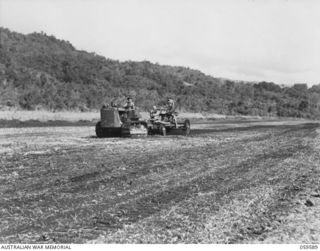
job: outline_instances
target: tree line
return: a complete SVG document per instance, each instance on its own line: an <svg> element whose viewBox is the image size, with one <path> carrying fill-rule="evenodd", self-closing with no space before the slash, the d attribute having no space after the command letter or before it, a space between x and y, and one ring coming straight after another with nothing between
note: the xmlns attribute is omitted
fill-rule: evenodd
<svg viewBox="0 0 320 251"><path fill-rule="evenodd" d="M76 110L83 111L99 109L103 103L122 102L127 95L133 96L137 106L142 110L148 110L155 104L163 104L168 96L175 99L179 110L194 112L211 112L223 114L230 114L316 118L320 118L320 84L308 88L307 84L300 83L290 86L280 86L271 82L255 82L235 81L209 76L199 71L186 67L161 65L144 61L140 62L111 60L96 54L78 50L69 42L49 36L42 32L25 35L0 27L0 109L13 108L32 110L40 109L53 110Z"/></svg>

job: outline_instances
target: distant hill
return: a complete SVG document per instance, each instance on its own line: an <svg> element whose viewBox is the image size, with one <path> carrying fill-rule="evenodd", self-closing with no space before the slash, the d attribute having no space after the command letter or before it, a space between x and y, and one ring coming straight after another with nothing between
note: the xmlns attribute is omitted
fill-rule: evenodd
<svg viewBox="0 0 320 251"><path fill-rule="evenodd" d="M53 36L49 36L44 33L35 33L24 35L0 27L0 110L8 107L31 110L38 109L61 110L88 110L99 109L103 103L122 102L126 95L131 95L135 100L136 105L143 110L148 110L155 104L162 104L168 96L172 97L177 101L178 109L183 111L206 112L213 112L225 114L261 115L320 118L320 84L309 89L306 84L296 84L291 87L281 87L274 83L266 82L254 83L221 79L206 75L202 72L185 67L154 64L147 61L139 62L111 60L96 54L75 49L70 42L58 39Z"/></svg>

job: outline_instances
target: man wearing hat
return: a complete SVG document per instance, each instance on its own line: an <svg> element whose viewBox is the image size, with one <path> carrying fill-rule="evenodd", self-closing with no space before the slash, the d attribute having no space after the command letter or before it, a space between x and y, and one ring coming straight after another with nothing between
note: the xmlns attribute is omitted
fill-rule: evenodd
<svg viewBox="0 0 320 251"><path fill-rule="evenodd" d="M172 98L168 98L167 101L167 106L166 104L167 112L168 113L173 113L175 110L175 104Z"/></svg>
<svg viewBox="0 0 320 251"><path fill-rule="evenodd" d="M166 110L168 111L166 111L168 115L168 118L172 118L172 122L176 124L177 127L177 125L175 115L174 113L176 108L175 105L174 100L172 98L168 98L167 101Z"/></svg>
<svg viewBox="0 0 320 251"><path fill-rule="evenodd" d="M135 105L131 97L127 97L127 101L125 105L124 106L125 109L131 110L135 110Z"/></svg>

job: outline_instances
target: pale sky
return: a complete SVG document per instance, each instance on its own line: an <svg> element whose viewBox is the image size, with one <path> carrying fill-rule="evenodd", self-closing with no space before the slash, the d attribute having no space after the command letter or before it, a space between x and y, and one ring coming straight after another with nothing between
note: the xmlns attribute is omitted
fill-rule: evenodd
<svg viewBox="0 0 320 251"><path fill-rule="evenodd" d="M42 31L57 38L70 41L76 48L94 52L109 58L123 61L130 60L138 61L147 60L154 63L184 66L200 70L209 75L237 80L260 81L272 81L279 84L308 83L309 86L320 83L320 1L316 0L0 0L0 26L25 34Z"/></svg>

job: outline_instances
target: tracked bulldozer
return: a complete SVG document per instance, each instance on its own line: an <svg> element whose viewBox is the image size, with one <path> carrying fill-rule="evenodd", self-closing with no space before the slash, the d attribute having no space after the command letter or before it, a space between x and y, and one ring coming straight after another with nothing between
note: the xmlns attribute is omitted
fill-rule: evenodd
<svg viewBox="0 0 320 251"><path fill-rule="evenodd" d="M147 122L144 120L142 120L140 114L136 110L114 107L101 107L100 114L101 120L97 123L95 129L97 138L110 137L143 137L148 135L148 131Z"/></svg>

